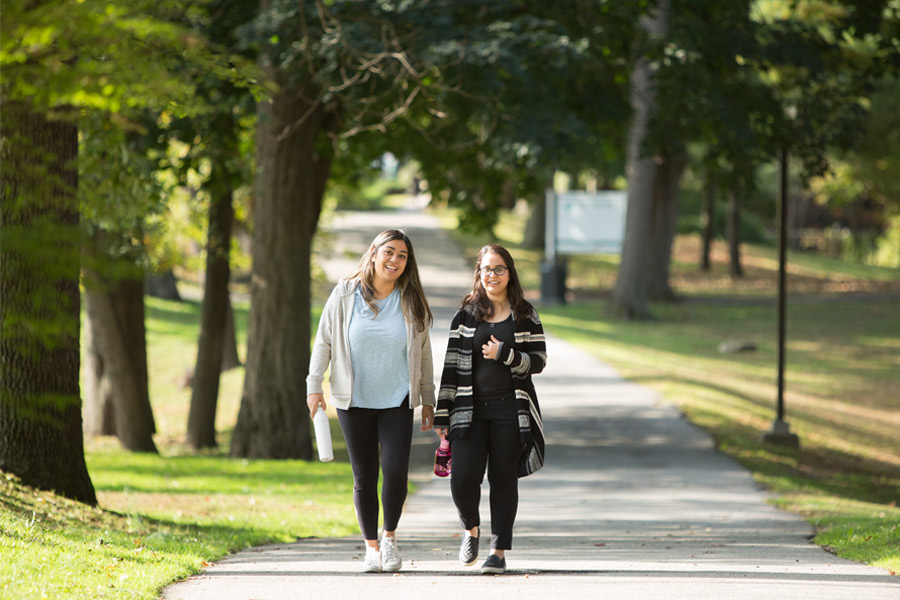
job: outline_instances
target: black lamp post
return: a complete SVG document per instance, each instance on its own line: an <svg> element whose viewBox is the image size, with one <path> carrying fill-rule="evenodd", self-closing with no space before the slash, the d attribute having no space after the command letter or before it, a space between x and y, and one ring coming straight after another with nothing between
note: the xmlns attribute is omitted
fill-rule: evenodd
<svg viewBox="0 0 900 600"><path fill-rule="evenodd" d="M789 424L785 421L784 400L785 333L786 313L786 257L787 235L788 173L788 167L787 148L782 148L780 156L780 180L778 200L779 267L778 284L778 319L777 374L777 415L769 431L763 434L763 441L799 449L799 439L797 435L790 432Z"/></svg>

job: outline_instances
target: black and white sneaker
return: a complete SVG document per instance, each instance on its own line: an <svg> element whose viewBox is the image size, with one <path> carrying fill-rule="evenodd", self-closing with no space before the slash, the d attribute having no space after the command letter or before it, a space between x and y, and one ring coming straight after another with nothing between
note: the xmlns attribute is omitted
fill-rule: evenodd
<svg viewBox="0 0 900 600"><path fill-rule="evenodd" d="M481 570L481 574L503 574L506 570L506 564L505 557L500 557L495 554L490 554L482 565Z"/></svg>
<svg viewBox="0 0 900 600"><path fill-rule="evenodd" d="M467 532L463 535L463 539L459 553L459 560L466 567L474 565L478 557L478 550L479 536L472 536Z"/></svg>

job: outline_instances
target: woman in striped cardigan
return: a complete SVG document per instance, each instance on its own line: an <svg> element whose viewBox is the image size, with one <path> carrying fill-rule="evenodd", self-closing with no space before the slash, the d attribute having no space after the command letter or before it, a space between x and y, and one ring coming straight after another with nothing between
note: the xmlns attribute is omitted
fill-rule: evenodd
<svg viewBox="0 0 900 600"><path fill-rule="evenodd" d="M544 438L540 411L531 376L542 371L546 362L546 345L541 323L535 308L525 300L512 257L504 247L493 243L482 248L477 259L473 288L464 299L452 322L434 422L438 435L450 437L453 458L451 490L464 532L459 558L466 567L477 562L480 531L480 487L487 467L490 489L491 529L491 552L481 568L481 573L496 574L506 571L505 551L511 549L513 528L518 504L518 479L542 468L544 457Z"/></svg>

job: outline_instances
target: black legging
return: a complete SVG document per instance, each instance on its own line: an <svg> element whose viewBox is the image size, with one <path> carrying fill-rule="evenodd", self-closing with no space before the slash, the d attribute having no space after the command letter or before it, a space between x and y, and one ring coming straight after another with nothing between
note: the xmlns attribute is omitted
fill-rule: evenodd
<svg viewBox="0 0 900 600"><path fill-rule="evenodd" d="M405 401L400 407L388 409L373 409L351 408L347 410L338 409L337 414L346 441L354 479L354 500L359 524L364 540L378 540L378 517L379 509L377 489L379 476L379 444L380 448L380 463L383 476L381 496L385 531L393 531L397 528L407 494L409 462L412 437L413 411Z"/></svg>
<svg viewBox="0 0 900 600"><path fill-rule="evenodd" d="M451 489L453 499L458 511L461 525L467 530L480 525L479 507L481 496L481 486L487 465L490 490L491 531L491 548L507 550L512 548L512 536L518 502L518 485L517 462L523 448L517 420L515 396L483 400L475 399L473 421L465 438L452 440L451 448L452 454Z"/></svg>

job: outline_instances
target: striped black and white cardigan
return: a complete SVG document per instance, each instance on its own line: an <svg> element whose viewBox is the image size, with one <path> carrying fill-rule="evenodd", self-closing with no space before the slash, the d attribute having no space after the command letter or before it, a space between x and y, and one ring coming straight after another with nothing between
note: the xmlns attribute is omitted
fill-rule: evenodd
<svg viewBox="0 0 900 600"><path fill-rule="evenodd" d="M545 336L537 311L532 311L531 315L521 320L515 320L515 342L512 348L501 346L497 359L510 367L517 403L517 408L521 439L524 447L517 469L519 477L526 477L543 467L545 443L540 408L530 375L542 372L547 360ZM452 322L444 364L434 422L434 427L449 429L449 439L463 438L467 436L473 417L473 366L474 335L478 322L472 313L465 307L457 311Z"/></svg>

